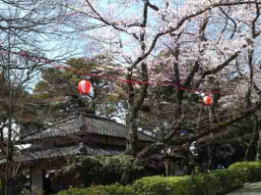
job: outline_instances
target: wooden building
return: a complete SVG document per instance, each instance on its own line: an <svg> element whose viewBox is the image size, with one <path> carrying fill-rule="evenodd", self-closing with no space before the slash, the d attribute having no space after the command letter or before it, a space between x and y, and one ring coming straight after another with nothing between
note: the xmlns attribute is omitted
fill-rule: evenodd
<svg viewBox="0 0 261 195"><path fill-rule="evenodd" d="M45 129L32 132L22 137L17 142L17 144L31 144L31 147L22 151L20 155L15 157L14 160L19 163L21 168L30 170L30 185L32 190L32 194L43 194L43 182L46 176L46 173L50 170L61 168L65 164L67 156L78 155L114 155L124 153L126 144L127 128L123 125L107 119L88 114L80 114L69 117L65 120L61 121L56 124ZM153 138L143 133L139 132L139 140L137 144L141 148L152 142Z"/></svg>

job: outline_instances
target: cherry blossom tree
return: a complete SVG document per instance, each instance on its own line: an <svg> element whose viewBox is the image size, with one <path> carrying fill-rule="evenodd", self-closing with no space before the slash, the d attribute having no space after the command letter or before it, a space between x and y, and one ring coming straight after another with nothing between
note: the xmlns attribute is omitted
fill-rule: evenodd
<svg viewBox="0 0 261 195"><path fill-rule="evenodd" d="M234 122L258 110L261 104L260 100L259 79L256 62L259 49L258 43L261 31L259 13L260 1L213 0L183 1L168 0L154 1L150 0L106 1L79 0L75 2L67 2L63 5L73 13L81 14L81 20L78 29L82 32L81 37L87 37L96 42L100 52L108 52L114 56L115 60L121 62L126 69L126 80L139 79L142 83L128 82L128 110L126 119L129 130L127 145L128 153L136 154L135 144L137 139L137 122L139 111L148 95L149 82L154 83L159 81L170 82L174 88L173 117L169 132L161 141L177 145L209 135ZM195 130L196 134L191 138L177 138L180 129L185 119L184 114L184 103L187 92L193 92L192 90L212 92L214 99L214 104L211 108L212 115L233 108L225 103L244 97L248 93L252 104L236 115L227 116L220 119L213 119L211 125L199 126ZM225 89L217 89L214 83L222 85L240 77L240 82L229 86ZM100 27L88 32L84 30L94 25ZM220 102L224 102L221 109L217 106ZM219 94L218 98L214 94Z"/></svg>

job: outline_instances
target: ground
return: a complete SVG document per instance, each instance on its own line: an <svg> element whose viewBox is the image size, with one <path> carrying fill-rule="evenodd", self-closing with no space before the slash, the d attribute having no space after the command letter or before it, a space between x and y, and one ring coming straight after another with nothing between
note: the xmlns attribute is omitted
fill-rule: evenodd
<svg viewBox="0 0 261 195"><path fill-rule="evenodd" d="M257 182L255 183L251 183L245 184L243 188L240 189L235 191L228 194L226 195L261 195L261 182Z"/></svg>

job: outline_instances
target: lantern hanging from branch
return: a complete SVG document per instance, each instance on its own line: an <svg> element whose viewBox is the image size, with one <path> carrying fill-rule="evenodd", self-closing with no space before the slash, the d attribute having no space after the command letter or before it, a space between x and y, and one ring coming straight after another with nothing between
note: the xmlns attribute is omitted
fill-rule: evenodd
<svg viewBox="0 0 261 195"><path fill-rule="evenodd" d="M91 92L92 88L92 83L90 81L86 80L81 80L78 84L78 90L80 94L87 95Z"/></svg>
<svg viewBox="0 0 261 195"><path fill-rule="evenodd" d="M209 105L213 104L213 97L209 95L203 97L203 101L205 105Z"/></svg>

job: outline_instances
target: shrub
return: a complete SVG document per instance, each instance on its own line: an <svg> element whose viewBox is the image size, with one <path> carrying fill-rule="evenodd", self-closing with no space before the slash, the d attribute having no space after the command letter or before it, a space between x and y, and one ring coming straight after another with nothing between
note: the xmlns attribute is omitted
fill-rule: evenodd
<svg viewBox="0 0 261 195"><path fill-rule="evenodd" d="M260 181L261 179L261 161L255 161L251 162L240 162L232 164L228 169L232 172L237 175L237 177L245 182L251 182Z"/></svg>
<svg viewBox="0 0 261 195"><path fill-rule="evenodd" d="M159 195L163 194L170 195L182 195L203 194L210 195L223 194L231 191L237 188L242 186L243 182L235 182L236 175L228 170L216 170L209 173L196 175L197 176L169 177L163 177L157 176L151 177L147 177L137 180L133 185L133 190L139 194L148 195Z"/></svg>
<svg viewBox="0 0 261 195"><path fill-rule="evenodd" d="M144 177L135 181L131 186L114 185L104 186L96 186L83 189L78 189L72 188L66 191L60 193L57 195L81 195L85 194L92 195L218 195L225 194L236 189L241 187L246 182L261 181L261 160L256 162L244 162L236 163L232 165L227 169L222 169L211 171L210 173L200 174L192 176L184 176L168 177L160 176Z"/></svg>
<svg viewBox="0 0 261 195"><path fill-rule="evenodd" d="M130 186L122 186L118 184L114 184L116 185L102 186L102 185L79 189L80 188L69 188L68 190L59 192L57 195L133 195L134 193L131 188Z"/></svg>
<svg viewBox="0 0 261 195"><path fill-rule="evenodd" d="M136 181L133 185L133 189L137 194L146 195L158 195L162 194L166 195L193 194L194 190L194 186L192 178L188 176L178 177L180 176L174 177L152 176L154 177L145 177Z"/></svg>
<svg viewBox="0 0 261 195"><path fill-rule="evenodd" d="M71 185L77 187L86 187L92 184L112 184L118 182L122 184L126 184L130 183L136 179L144 176L144 170L142 166L137 166L134 162L134 158L130 156L124 155L118 155L114 156L80 156L72 158L68 164L68 165L62 168L57 172L54 183L54 188L58 189L62 189L67 188ZM60 185L63 187L58 187Z"/></svg>
<svg viewBox="0 0 261 195"><path fill-rule="evenodd" d="M194 194L205 194L210 195L223 194L231 191L235 189L239 188L243 185L243 181L237 179L237 175L230 171L226 169L221 169L223 170L215 170L205 174L200 174L193 177L193 182L196 187Z"/></svg>

